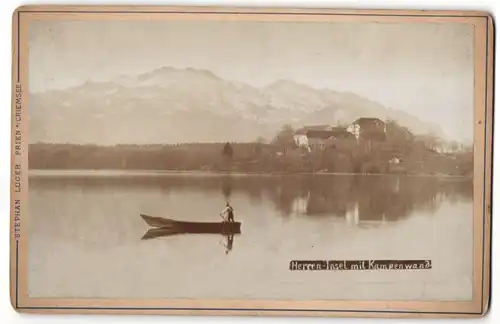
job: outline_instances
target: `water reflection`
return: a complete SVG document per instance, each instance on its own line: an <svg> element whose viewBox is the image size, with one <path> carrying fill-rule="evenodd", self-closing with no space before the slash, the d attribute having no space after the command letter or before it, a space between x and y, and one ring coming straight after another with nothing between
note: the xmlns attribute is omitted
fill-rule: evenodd
<svg viewBox="0 0 500 324"><path fill-rule="evenodd" d="M47 188L54 187L59 189L74 186L92 188L89 190L109 190L115 187L124 188L128 186L136 188L147 188L165 193L176 192L197 192L222 194L221 201L230 200L233 195L243 195L252 203L259 205L263 198L272 202L277 214L285 218L300 216L309 217L329 217L344 218L347 222L360 225L394 221L405 218L416 211L424 211L430 214L437 210L442 202L446 200L452 202L472 200L472 180L463 178L413 177L389 176L332 176L326 175L304 176L239 176L170 175L154 177L119 177L97 178L86 177L54 178L30 177L30 186ZM238 206L235 206L237 218Z"/></svg>
<svg viewBox="0 0 500 324"><path fill-rule="evenodd" d="M226 255L231 251L233 247L233 243L234 235L228 235L226 236L227 240L227 244L225 245L226 249L225 253Z"/></svg>
<svg viewBox="0 0 500 324"><path fill-rule="evenodd" d="M193 233L178 232L170 228L154 228L147 231L140 240L148 240L160 238L164 237L168 237L182 235L189 235ZM232 251L233 247L234 238L235 234L208 233L197 233L200 234L219 234L225 238L225 243L222 244L225 248L225 255Z"/></svg>
<svg viewBox="0 0 500 324"><path fill-rule="evenodd" d="M25 230L30 239L28 257L29 293L31 297L132 298L165 298L167 292L169 298L267 299L384 300L470 300L472 294L473 236L472 181L465 179L382 176L283 176L159 175L140 177L127 174L118 176L85 176L29 177L29 221ZM374 272L363 274L356 272L323 272L305 276L287 270L291 259L436 259L436 267L429 272L415 273ZM235 209L235 221L240 222L242 235L180 234L164 229L153 229L138 215L143 214L187 222L208 223L220 221L219 213L223 208L227 198ZM397 289L387 289L387 284L397 282Z"/></svg>

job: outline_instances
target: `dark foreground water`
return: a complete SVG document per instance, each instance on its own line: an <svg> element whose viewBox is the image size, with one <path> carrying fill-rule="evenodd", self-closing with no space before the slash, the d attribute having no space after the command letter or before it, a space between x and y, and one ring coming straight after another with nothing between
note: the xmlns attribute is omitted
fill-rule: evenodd
<svg viewBox="0 0 500 324"><path fill-rule="evenodd" d="M29 292L32 297L157 298L302 299L345 300L470 300L472 296L472 182L465 179L441 179L429 177L357 176L224 176L159 174L155 176L59 176L55 173L50 176L29 176ZM140 240L149 228L140 217L139 213L192 221L217 221L226 200L230 200L235 209L236 220L242 222L242 234L232 237L232 248L228 249L228 238L222 235L208 234L181 235ZM433 263L433 269L416 271L344 271L297 272L288 270L290 260L319 260L355 259L430 259Z"/></svg>

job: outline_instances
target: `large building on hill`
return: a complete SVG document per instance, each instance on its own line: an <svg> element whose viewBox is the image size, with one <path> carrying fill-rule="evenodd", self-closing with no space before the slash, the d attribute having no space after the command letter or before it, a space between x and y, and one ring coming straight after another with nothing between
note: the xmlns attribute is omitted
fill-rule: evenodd
<svg viewBox="0 0 500 324"><path fill-rule="evenodd" d="M298 130L294 133L294 140L296 145L300 147L309 147L312 136L314 137L317 133L315 132L322 132L329 131L333 128L332 127L328 125L307 125L309 126L305 126ZM314 133L308 133L312 131Z"/></svg>
<svg viewBox="0 0 500 324"><path fill-rule="evenodd" d="M298 130L294 135L294 139L297 146L312 149L323 149L330 143L336 140L354 139L354 137L351 133L347 132L345 128L341 127L332 127L328 126L314 127L309 126Z"/></svg>
<svg viewBox="0 0 500 324"><path fill-rule="evenodd" d="M387 128L385 123L381 120L377 118L368 118L364 117L358 119L348 126L346 130L350 133L354 135L359 142L360 139L371 140L375 140L384 141L386 138Z"/></svg>
<svg viewBox="0 0 500 324"><path fill-rule="evenodd" d="M386 138L387 128L384 122L377 118L359 118L346 128L342 127L332 127L328 125L324 125L306 126L296 131L294 135L294 140L297 146L312 149L323 149L335 140L350 140L354 139L358 141L362 139L365 140L371 140L384 141Z"/></svg>

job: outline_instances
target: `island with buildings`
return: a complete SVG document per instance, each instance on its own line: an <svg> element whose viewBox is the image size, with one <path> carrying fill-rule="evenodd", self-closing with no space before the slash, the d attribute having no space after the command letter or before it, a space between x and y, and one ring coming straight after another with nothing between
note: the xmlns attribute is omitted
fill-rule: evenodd
<svg viewBox="0 0 500 324"><path fill-rule="evenodd" d="M423 175L471 176L473 171L473 159L472 148L455 142L446 142L434 135L416 135L393 120L384 121L378 118L368 117L361 117L346 125L305 125L299 129L285 124L271 140L260 138L250 142L241 142L157 144L119 144L110 146L38 143L30 144L30 169L116 169L190 171L249 173L263 174L268 173L334 173L385 174L390 173Z"/></svg>

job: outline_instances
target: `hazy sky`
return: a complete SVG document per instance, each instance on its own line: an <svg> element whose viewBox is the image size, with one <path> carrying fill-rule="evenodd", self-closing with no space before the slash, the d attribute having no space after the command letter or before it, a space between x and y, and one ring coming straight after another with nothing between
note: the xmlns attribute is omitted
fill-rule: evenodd
<svg viewBox="0 0 500 324"><path fill-rule="evenodd" d="M164 66L201 68L210 70L224 78L262 86L282 78L290 79L316 87L328 88L339 91L351 91L392 108L406 111L425 121L432 121L440 124L445 133L455 138L468 141L472 140L473 102L473 27L461 24L401 23L297 22L149 21L42 21L30 25L29 85L31 91L36 92L76 85L89 80L110 80L120 75L144 72Z"/></svg>

